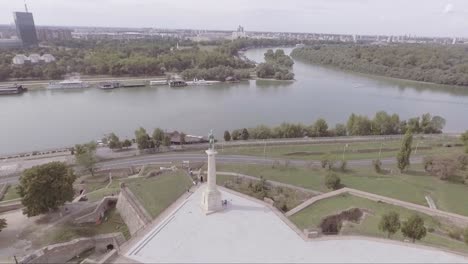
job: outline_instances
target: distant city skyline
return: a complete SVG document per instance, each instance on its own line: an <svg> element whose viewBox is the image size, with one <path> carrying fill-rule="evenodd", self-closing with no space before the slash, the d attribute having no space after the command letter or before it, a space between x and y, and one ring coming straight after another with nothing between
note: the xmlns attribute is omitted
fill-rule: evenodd
<svg viewBox="0 0 468 264"><path fill-rule="evenodd" d="M36 25L61 26L114 27L130 27L135 28L144 27L180 29L235 30L238 25L243 25L246 31L305 32L316 33L391 35L406 35L452 37L468 37L468 1L462 0L307 0L291 0L284 6L284 1L272 0L258 0L254 1L242 0L200 0L196 1L186 0L171 1L153 0L98 0L34 0L27 3L30 12L34 14ZM13 24L13 11L24 11L24 0L0 0L0 24Z"/></svg>

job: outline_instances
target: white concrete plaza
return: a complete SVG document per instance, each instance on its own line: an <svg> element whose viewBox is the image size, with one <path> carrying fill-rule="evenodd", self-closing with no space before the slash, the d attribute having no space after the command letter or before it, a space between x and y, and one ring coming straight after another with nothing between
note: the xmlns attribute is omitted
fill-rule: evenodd
<svg viewBox="0 0 468 264"><path fill-rule="evenodd" d="M153 263L158 262L171 263L199 263L214 262L219 263L260 262L264 263L319 262L414 262L422 263L461 262L467 263L468 259L457 255L435 250L396 243L367 240L351 239L321 240L306 242L276 215L271 209L260 203L221 190L223 199L229 200L228 206L225 211L206 216L200 207L201 194L204 187L201 187L173 213L150 232L130 250L125 254L128 258L141 262Z"/></svg>

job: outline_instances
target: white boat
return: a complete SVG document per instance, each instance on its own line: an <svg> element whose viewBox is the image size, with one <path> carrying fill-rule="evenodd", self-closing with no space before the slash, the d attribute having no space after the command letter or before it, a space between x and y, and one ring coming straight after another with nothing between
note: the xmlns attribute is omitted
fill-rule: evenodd
<svg viewBox="0 0 468 264"><path fill-rule="evenodd" d="M156 80L154 81L150 81L150 86L163 85L168 85L168 81L166 80Z"/></svg>
<svg viewBox="0 0 468 264"><path fill-rule="evenodd" d="M50 82L48 86L48 89L73 89L88 88L89 86L89 84L78 79L69 79L71 80L66 80L58 82Z"/></svg>
<svg viewBox="0 0 468 264"><path fill-rule="evenodd" d="M212 85L216 83L219 83L219 81L207 81L203 79L193 79L195 80L186 82L187 85L192 86L203 86Z"/></svg>

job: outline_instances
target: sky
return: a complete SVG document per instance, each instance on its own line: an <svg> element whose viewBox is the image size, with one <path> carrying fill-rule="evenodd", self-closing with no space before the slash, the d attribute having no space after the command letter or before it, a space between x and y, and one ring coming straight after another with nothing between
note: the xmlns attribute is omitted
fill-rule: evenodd
<svg viewBox="0 0 468 264"><path fill-rule="evenodd" d="M405 35L460 37L468 37L468 0L290 0L286 1L282 0L28 0L29 11L33 12L36 25L80 26L127 27L179 28L235 30L238 25L243 25L246 31L270 31L326 33ZM0 24L9 24L13 22L12 11L24 11L24 0L0 0Z"/></svg>

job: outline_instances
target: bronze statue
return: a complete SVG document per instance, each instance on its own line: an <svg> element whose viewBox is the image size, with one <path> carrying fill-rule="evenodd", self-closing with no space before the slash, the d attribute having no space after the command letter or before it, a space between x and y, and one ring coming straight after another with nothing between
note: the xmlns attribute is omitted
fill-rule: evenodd
<svg viewBox="0 0 468 264"><path fill-rule="evenodd" d="M215 139L213 134L213 130L211 130L208 137L209 141L209 149L214 150Z"/></svg>

